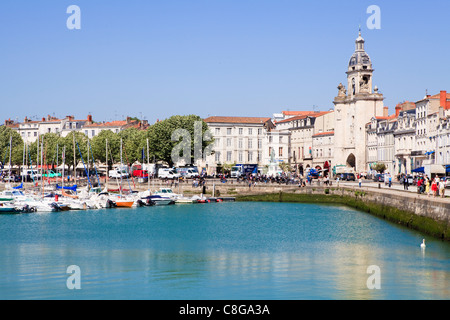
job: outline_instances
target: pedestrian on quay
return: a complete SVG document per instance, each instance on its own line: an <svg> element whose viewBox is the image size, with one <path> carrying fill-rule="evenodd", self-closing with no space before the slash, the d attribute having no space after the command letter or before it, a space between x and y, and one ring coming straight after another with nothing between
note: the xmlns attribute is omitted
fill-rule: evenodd
<svg viewBox="0 0 450 320"><path fill-rule="evenodd" d="M437 195L438 188L436 179L437 178L433 179L431 186L431 190L433 193L433 197L436 197Z"/></svg>
<svg viewBox="0 0 450 320"><path fill-rule="evenodd" d="M390 174L388 179L389 183L389 188L391 188L392 182L392 177Z"/></svg>
<svg viewBox="0 0 450 320"><path fill-rule="evenodd" d="M360 189L362 185L362 181L361 176L358 181L359 183L359 187Z"/></svg>
<svg viewBox="0 0 450 320"><path fill-rule="evenodd" d="M408 190L408 180L406 174L403 179L404 190Z"/></svg>
<svg viewBox="0 0 450 320"><path fill-rule="evenodd" d="M430 179L429 181L428 176L425 181L425 192L427 195L428 197L430 194L431 189L430 186Z"/></svg>
<svg viewBox="0 0 450 320"><path fill-rule="evenodd" d="M440 179L439 188L439 193L442 198L446 197L445 196L445 182L447 181L441 180Z"/></svg>

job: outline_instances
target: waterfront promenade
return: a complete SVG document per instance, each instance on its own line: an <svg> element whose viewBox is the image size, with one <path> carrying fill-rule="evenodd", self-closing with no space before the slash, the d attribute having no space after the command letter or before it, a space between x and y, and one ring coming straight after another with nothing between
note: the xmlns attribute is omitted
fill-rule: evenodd
<svg viewBox="0 0 450 320"><path fill-rule="evenodd" d="M438 238L450 240L450 190L447 189L447 197L443 198L431 195L417 194L417 186L409 186L408 190L404 190L403 185L394 182L391 187L382 183L375 182L364 179L360 188L358 182L340 182L332 181L331 185L325 185L316 180L304 187L300 187L296 184L263 183L249 184L243 181L229 180L224 184L218 179L206 179L203 185L198 186L191 180L178 183L171 180L164 181L156 179L148 183L140 183L136 180L130 180L122 184L122 190L125 194L128 190L143 191L150 189L153 193L163 188L171 188L173 192L187 196L202 195L208 197L235 197L237 201L293 202L310 203L323 203L347 205L356 209L376 215L380 217L432 235ZM115 181L100 180L100 188L106 188L113 192L119 192L119 184ZM78 179L78 191L87 186L86 181ZM35 192L41 192L42 186L34 186ZM25 189L33 188L32 184L25 184ZM5 184L1 183L0 189L4 189Z"/></svg>

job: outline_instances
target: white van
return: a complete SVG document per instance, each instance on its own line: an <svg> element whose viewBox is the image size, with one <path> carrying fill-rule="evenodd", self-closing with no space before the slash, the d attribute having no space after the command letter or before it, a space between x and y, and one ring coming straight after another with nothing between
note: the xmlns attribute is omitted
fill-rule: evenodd
<svg viewBox="0 0 450 320"><path fill-rule="evenodd" d="M181 175L180 174L176 172L176 170L168 168L160 168L158 172L158 177L163 179L165 178L169 179L173 179L180 178Z"/></svg>
<svg viewBox="0 0 450 320"><path fill-rule="evenodd" d="M123 167L119 167L112 169L114 170L109 171L109 178L119 178L125 179L130 177L130 175L128 172L128 168L125 166L121 166Z"/></svg>
<svg viewBox="0 0 450 320"><path fill-rule="evenodd" d="M41 174L35 169L22 169L21 174L21 176L33 178L41 178Z"/></svg>

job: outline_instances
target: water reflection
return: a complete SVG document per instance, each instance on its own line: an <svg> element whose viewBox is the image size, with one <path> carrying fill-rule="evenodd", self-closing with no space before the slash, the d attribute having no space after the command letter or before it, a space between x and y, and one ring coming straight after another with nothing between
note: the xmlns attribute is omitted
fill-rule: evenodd
<svg viewBox="0 0 450 320"><path fill-rule="evenodd" d="M420 250L416 240L419 235L365 215L342 207L336 209L309 207L304 211L298 206L273 204L272 210L245 210L245 216L239 211L229 212L229 207L210 207L212 211L157 215L153 210L142 216L133 215L134 221L122 211L115 216L75 215L47 217L34 227L25 220L18 220L18 224L26 224L27 234L23 235L12 227L1 225L0 248L0 298L5 299L282 299L290 300L305 299L450 299L450 248L447 244L432 240L425 251ZM72 291L66 287L68 265L77 265L81 268L82 291ZM367 289L367 268L373 265L379 266L381 273L381 290Z"/></svg>

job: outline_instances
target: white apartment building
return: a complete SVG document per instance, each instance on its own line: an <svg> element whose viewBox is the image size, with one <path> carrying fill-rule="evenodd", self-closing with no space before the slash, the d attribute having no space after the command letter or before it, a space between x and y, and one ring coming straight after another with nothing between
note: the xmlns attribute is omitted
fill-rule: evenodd
<svg viewBox="0 0 450 320"><path fill-rule="evenodd" d="M272 150L275 152L276 159L280 159L280 151L283 158L285 152L289 151L286 149L281 150L276 148L281 140L283 144L288 144L288 140L285 135L278 132L271 133L276 128L269 117L229 117L213 116L204 120L208 125L215 142L213 149L214 153L206 158L206 166L210 173L215 172L219 165L228 164L256 164L263 166L269 164Z"/></svg>
<svg viewBox="0 0 450 320"><path fill-rule="evenodd" d="M118 133L128 128L134 127L135 128L144 130L148 128L148 120L134 120L127 116L127 119L123 121L101 122L95 123L91 123L84 126L80 131L85 134L89 139L91 139L99 134L104 130L108 130L114 133Z"/></svg>
<svg viewBox="0 0 450 320"><path fill-rule="evenodd" d="M75 131L80 131L82 127L87 124L92 123L92 116L88 115L87 119L80 120L76 120L73 116L68 116L63 119L58 119L54 117L48 116L46 118L42 118L41 121L32 121L27 118L25 118L23 123L19 123L16 129L21 136L25 144L29 144L37 141L38 137L45 134L50 133L58 134L63 137L67 136L70 132Z"/></svg>
<svg viewBox="0 0 450 320"><path fill-rule="evenodd" d="M416 113L415 107L411 109L402 111L398 111L397 126L394 132L394 138L395 146L394 150L395 156L395 174L406 174L411 173L411 171L417 168L414 159L413 149L415 149L416 139L416 121L415 117Z"/></svg>
<svg viewBox="0 0 450 320"><path fill-rule="evenodd" d="M434 96L428 95L423 99L417 102L416 103L416 142L415 147L412 153L414 157L415 167L421 167L425 165L430 165L435 163L436 143L437 129L440 119L440 108L442 104L445 111L446 109L447 103L450 99L450 96L445 91L441 91L441 93Z"/></svg>

